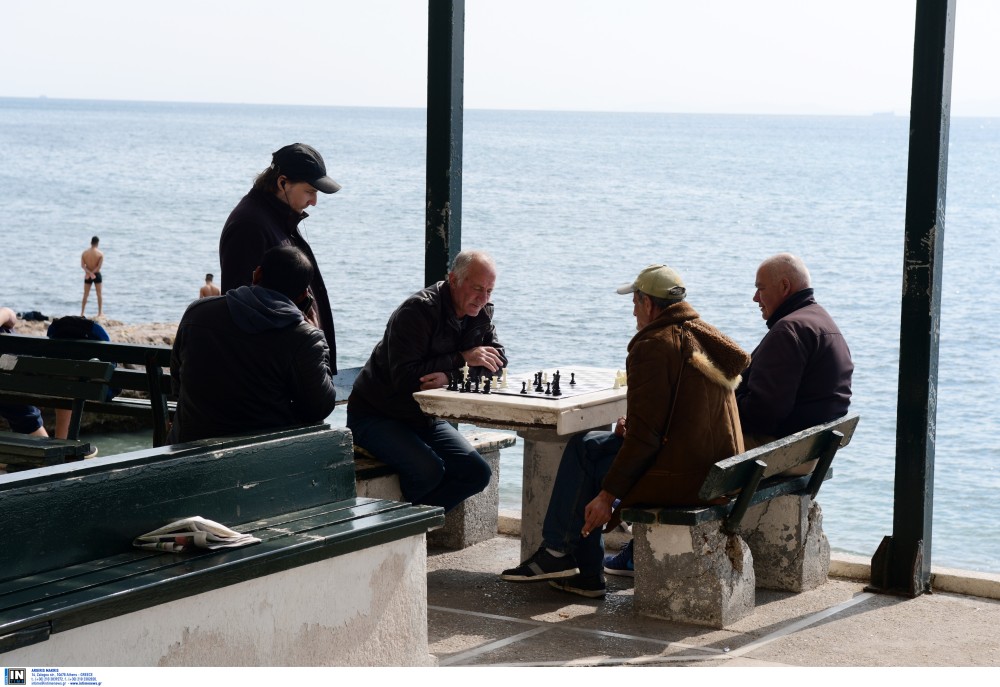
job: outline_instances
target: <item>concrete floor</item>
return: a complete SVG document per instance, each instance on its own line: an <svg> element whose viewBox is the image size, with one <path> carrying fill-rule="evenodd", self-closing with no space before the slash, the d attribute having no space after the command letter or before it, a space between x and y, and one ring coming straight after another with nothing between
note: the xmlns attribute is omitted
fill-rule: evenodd
<svg viewBox="0 0 1000 687"><path fill-rule="evenodd" d="M939 592L911 599L865 593L865 580L834 578L817 590L797 594L758 590L754 614L722 630L636 616L632 608L632 579L608 577L609 592L605 600L590 600L553 589L545 582L516 584L499 580L498 571L519 563L519 541L515 537L500 536L460 551L428 550L428 606L430 650L441 666L839 666L843 667L962 666L1000 667L1000 600ZM987 671L994 685L1000 671Z"/></svg>

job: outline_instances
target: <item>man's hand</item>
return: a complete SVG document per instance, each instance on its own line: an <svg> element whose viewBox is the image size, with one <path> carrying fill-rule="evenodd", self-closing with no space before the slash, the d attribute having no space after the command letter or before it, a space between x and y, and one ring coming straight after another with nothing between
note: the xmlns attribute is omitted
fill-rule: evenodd
<svg viewBox="0 0 1000 687"><path fill-rule="evenodd" d="M612 513L612 505L615 499L614 495L602 489L601 492L586 506L584 515L585 521L581 533L583 537L588 537L595 529L599 530L611 519Z"/></svg>
<svg viewBox="0 0 1000 687"><path fill-rule="evenodd" d="M420 377L420 391L442 388L447 386L449 380L447 376L444 372L435 372L430 374Z"/></svg>
<svg viewBox="0 0 1000 687"><path fill-rule="evenodd" d="M503 360L499 352L494 348L490 346L478 346L463 352L462 350L461 354L466 363L470 367L479 366L487 368L491 372L495 372L501 368L503 364Z"/></svg>
<svg viewBox="0 0 1000 687"><path fill-rule="evenodd" d="M625 435L626 431L626 417L619 417L614 428L614 434L622 439Z"/></svg>

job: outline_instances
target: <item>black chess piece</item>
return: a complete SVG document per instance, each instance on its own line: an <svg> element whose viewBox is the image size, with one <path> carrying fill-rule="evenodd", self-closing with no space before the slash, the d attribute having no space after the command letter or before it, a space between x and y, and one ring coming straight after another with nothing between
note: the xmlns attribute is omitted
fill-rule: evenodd
<svg viewBox="0 0 1000 687"><path fill-rule="evenodd" d="M457 378L455 374L450 372L448 375L448 382L447 391L458 391Z"/></svg>
<svg viewBox="0 0 1000 687"><path fill-rule="evenodd" d="M522 394L527 394L527 383L526 381L522 381L522 388L520 392Z"/></svg>
<svg viewBox="0 0 1000 687"><path fill-rule="evenodd" d="M562 395L560 384L560 374L557 370L553 377L552 390L552 396L557 396Z"/></svg>
<svg viewBox="0 0 1000 687"><path fill-rule="evenodd" d="M547 395L551 395L552 394L551 387L551 382L546 382L545 394Z"/></svg>
<svg viewBox="0 0 1000 687"><path fill-rule="evenodd" d="M491 394L491 377L486 377L484 384L482 394Z"/></svg>
<svg viewBox="0 0 1000 687"><path fill-rule="evenodd" d="M479 393L480 389L480 376L477 375L474 379L473 390L474 393Z"/></svg>
<svg viewBox="0 0 1000 687"><path fill-rule="evenodd" d="M575 373L571 373L571 377L570 384L571 386L576 384L575 377Z"/></svg>
<svg viewBox="0 0 1000 687"><path fill-rule="evenodd" d="M460 392L467 393L471 392L471 383L472 385L471 379L466 379L464 383L460 389Z"/></svg>
<svg viewBox="0 0 1000 687"><path fill-rule="evenodd" d="M542 384L542 380L543 372L537 372L535 377L536 381L534 390L539 393L544 391Z"/></svg>

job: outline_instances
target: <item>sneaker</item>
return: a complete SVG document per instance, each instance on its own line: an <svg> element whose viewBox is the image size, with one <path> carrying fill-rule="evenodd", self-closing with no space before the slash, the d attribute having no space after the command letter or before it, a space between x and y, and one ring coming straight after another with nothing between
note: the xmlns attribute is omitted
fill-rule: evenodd
<svg viewBox="0 0 1000 687"><path fill-rule="evenodd" d="M578 574L579 570L573 557L569 555L558 557L551 555L543 545L531 557L515 568L504 570L501 574L501 579L508 581L534 581L566 577Z"/></svg>
<svg viewBox="0 0 1000 687"><path fill-rule="evenodd" d="M600 575L589 575L577 574L565 579L553 580L549 582L550 586L557 589L589 598L603 598L606 594L607 590L604 578Z"/></svg>
<svg viewBox="0 0 1000 687"><path fill-rule="evenodd" d="M633 548L634 540L630 540L621 550L617 555L604 557L603 569L605 573L613 575L628 577L635 577L634 567Z"/></svg>

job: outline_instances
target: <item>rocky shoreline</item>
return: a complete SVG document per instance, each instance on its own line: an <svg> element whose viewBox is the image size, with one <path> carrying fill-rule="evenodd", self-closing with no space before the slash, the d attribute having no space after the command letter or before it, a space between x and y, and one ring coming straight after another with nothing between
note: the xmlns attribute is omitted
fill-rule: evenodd
<svg viewBox="0 0 1000 687"><path fill-rule="evenodd" d="M128 324L115 320L103 317L94 319L109 333L111 341L116 342L172 346L177 328L177 323L162 323ZM44 336L52 320L44 321L31 321L19 320L14 333L23 335Z"/></svg>

